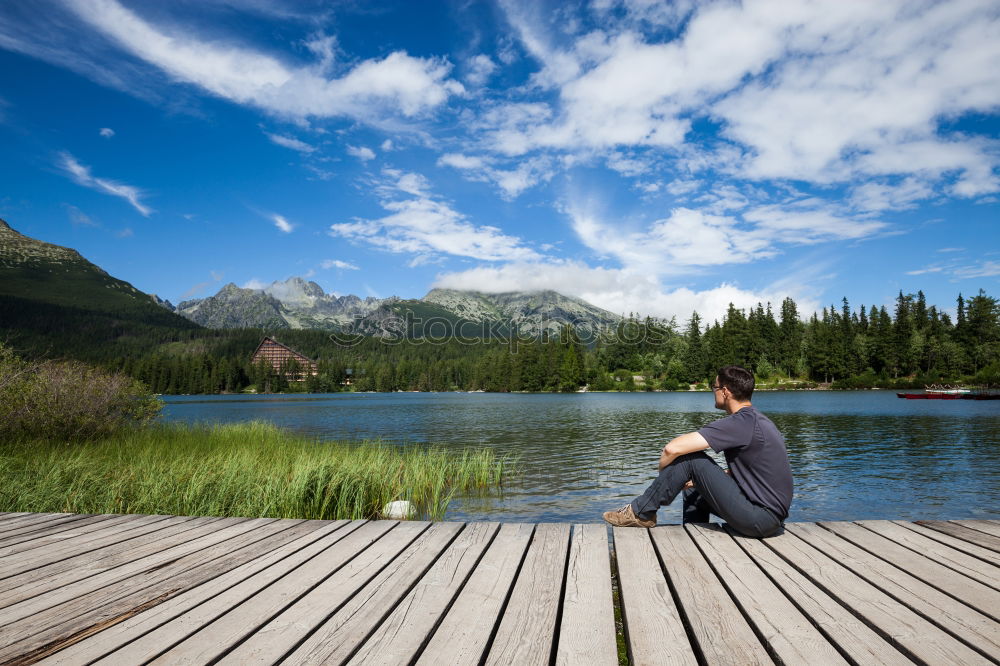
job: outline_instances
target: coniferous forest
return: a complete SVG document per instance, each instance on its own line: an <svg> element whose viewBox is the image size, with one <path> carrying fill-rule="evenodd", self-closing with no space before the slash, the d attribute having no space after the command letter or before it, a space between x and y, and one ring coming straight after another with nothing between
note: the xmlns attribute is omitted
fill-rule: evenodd
<svg viewBox="0 0 1000 666"><path fill-rule="evenodd" d="M572 327L542 338L492 338L458 339L453 337L392 339L365 337L346 345L324 330L284 330L274 336L284 344L318 361L318 375L290 384L279 371L250 364L250 356L266 331L257 329L215 330L161 326L120 321L109 327L106 316L75 312L67 325L67 313L37 309L25 302L5 304L19 309L19 320L44 328L47 319L58 316L63 326L41 338L25 327L5 327L0 335L25 357L75 358L124 372L144 382L153 392L171 394L265 391L436 391L459 390L514 391L641 390L677 390L708 382L718 366L737 363L753 370L761 387L897 388L959 382L989 385L1000 384L1000 302L981 290L974 296L957 298L954 318L927 302L922 292L898 295L893 308L870 306L852 307L846 298L803 320L796 302L787 297L776 310L768 303L744 311L731 305L721 321L704 322L696 312L685 322L630 316L592 340L582 341Z"/></svg>

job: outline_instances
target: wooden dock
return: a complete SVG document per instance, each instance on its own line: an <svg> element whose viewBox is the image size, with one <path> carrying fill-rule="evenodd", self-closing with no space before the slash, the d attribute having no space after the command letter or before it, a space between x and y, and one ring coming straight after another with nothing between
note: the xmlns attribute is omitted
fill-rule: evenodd
<svg viewBox="0 0 1000 666"><path fill-rule="evenodd" d="M20 514L0 514L0 663L91 664L189 663L516 664L674 664L986 664L1000 661L1000 521L875 521L788 524L786 534L761 541L734 536L715 524L608 530L604 525L237 519L129 515Z"/></svg>

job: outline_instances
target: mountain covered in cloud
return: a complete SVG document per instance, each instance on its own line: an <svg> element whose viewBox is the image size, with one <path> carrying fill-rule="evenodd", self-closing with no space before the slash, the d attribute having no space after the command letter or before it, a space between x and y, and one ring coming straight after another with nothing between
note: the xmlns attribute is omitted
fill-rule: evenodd
<svg viewBox="0 0 1000 666"><path fill-rule="evenodd" d="M564 295L554 291L488 293L437 288L430 291L422 301L436 304L467 320L478 322L502 321L510 323L512 329L533 334L546 330L551 333L557 333L562 324L570 324L576 328L591 331L601 330L614 325L622 317L577 298Z"/></svg>
<svg viewBox="0 0 1000 666"><path fill-rule="evenodd" d="M316 283L297 276L284 281L276 281L261 289L242 288L230 283L213 296L181 302L176 308L177 313L201 325L212 328L241 328L349 330L370 335L387 336L403 330L434 332L423 327L437 322L448 331L460 328L467 336L516 331L525 335L537 335L544 331L554 334L567 323L582 333L589 334L613 326L621 317L584 301L552 291L491 293L450 289L434 289L422 299L404 300L393 297L384 299L327 293Z"/></svg>

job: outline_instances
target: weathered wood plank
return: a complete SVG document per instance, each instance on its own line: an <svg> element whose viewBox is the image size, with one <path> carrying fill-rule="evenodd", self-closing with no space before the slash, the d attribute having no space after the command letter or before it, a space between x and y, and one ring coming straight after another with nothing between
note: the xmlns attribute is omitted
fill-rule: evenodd
<svg viewBox="0 0 1000 666"><path fill-rule="evenodd" d="M7 547L44 536L48 536L60 532L73 529L77 529L85 525L89 525L114 518L109 514L92 515L82 514L72 514L68 516L37 526L33 525L15 529L5 532L0 537L0 555Z"/></svg>
<svg viewBox="0 0 1000 666"><path fill-rule="evenodd" d="M38 632L5 649L0 649L0 659L9 658L9 654L15 651L33 660L48 655L126 619L272 550L313 530L315 526L299 520L287 520L270 522L201 552L191 554L150 572L139 581L131 581L103 589L74 600L61 609L69 619Z"/></svg>
<svg viewBox="0 0 1000 666"><path fill-rule="evenodd" d="M787 534L780 538L768 539L766 543L828 593L850 608L884 636L918 661L931 664L946 663L979 664L989 663L987 659L848 569L810 544L791 534Z"/></svg>
<svg viewBox="0 0 1000 666"><path fill-rule="evenodd" d="M680 612L675 603L648 531L643 529L615 527L613 536L626 638L633 665L672 664L691 666L698 663L684 627Z"/></svg>
<svg viewBox="0 0 1000 666"><path fill-rule="evenodd" d="M799 609L795 607L749 555L737 545L725 530L716 525L698 524L686 526L688 531L746 616L775 655L785 664L848 664L844 658ZM700 608L694 612L702 612Z"/></svg>
<svg viewBox="0 0 1000 666"><path fill-rule="evenodd" d="M895 524L884 521L863 521L858 524L842 522L818 524L822 527L889 562L910 574L995 618L1000 620L1000 593L988 584L1000 585L1000 568L975 560L994 573L992 580L970 577L944 565L941 560L960 557L974 558ZM900 544L899 533L913 535L936 545L939 549L932 551L928 549L917 552ZM799 531L816 531L807 523Z"/></svg>
<svg viewBox="0 0 1000 666"><path fill-rule="evenodd" d="M543 524L537 526L530 545L485 661L486 666L494 664L548 664L556 632L559 604L567 561L570 528L568 524Z"/></svg>
<svg viewBox="0 0 1000 666"><path fill-rule="evenodd" d="M975 529L969 528L955 522L941 521L919 520L914 524L924 527L961 539L984 548L992 550L996 552L1000 552L1000 541L995 537Z"/></svg>
<svg viewBox="0 0 1000 666"><path fill-rule="evenodd" d="M391 521L373 521L366 524L281 579L186 638L170 650L163 653L152 663L167 664L200 664L213 662L241 641L257 639L263 629L291 605L308 593L321 589L328 596L319 603L335 608L372 577L426 528L428 523L398 523ZM322 621L323 617L304 617L306 631ZM272 633L269 638L280 638L280 633Z"/></svg>
<svg viewBox="0 0 1000 666"><path fill-rule="evenodd" d="M857 521L856 524L885 537L893 542L970 578L994 589L1000 588L1000 568L988 563L888 521L866 521ZM830 523L830 525L844 526L844 534L861 535L848 527L852 523Z"/></svg>
<svg viewBox="0 0 1000 666"><path fill-rule="evenodd" d="M677 595L678 602L684 612L704 659L712 664L773 664L772 660L747 621L684 528L677 526L650 529L650 534Z"/></svg>
<svg viewBox="0 0 1000 666"><path fill-rule="evenodd" d="M165 524L166 516L115 516L94 525L73 526L67 529L37 539L9 545L0 550L0 578L10 577L11 572L24 572L74 555L78 553L91 551L100 546L93 543L105 538L118 539L121 534L146 525L157 523Z"/></svg>
<svg viewBox="0 0 1000 666"><path fill-rule="evenodd" d="M480 551L496 528L494 523L471 528L465 540L457 535L466 533L461 523L435 523L363 588L316 629L288 658L289 663L344 663L391 612L397 608L400 601L438 558L460 539L458 550L465 551L475 543ZM278 649L271 648L262 656L259 649L245 652L242 645L223 662L236 665L252 661L256 663L269 662ZM281 645L288 651L295 646L294 641ZM423 611L414 609L417 614Z"/></svg>
<svg viewBox="0 0 1000 666"><path fill-rule="evenodd" d="M170 564L184 556L199 551L226 540L264 526L274 521L270 519L249 520L245 519L224 519L183 534L191 539L152 554L58 588L40 596L35 596L9 606L0 610L0 625L7 625L8 629L16 622L31 616L37 617L43 611L53 609L54 621L58 621L59 613L58 607L84 595Z"/></svg>
<svg viewBox="0 0 1000 666"><path fill-rule="evenodd" d="M144 663L174 645L180 636L189 635L241 603L341 539L366 521L326 521L316 529L236 568L81 641L41 661L44 665L83 666L105 657L105 663L123 664Z"/></svg>
<svg viewBox="0 0 1000 666"><path fill-rule="evenodd" d="M989 534L1000 539L1000 521L990 520L972 519L974 520L960 520L950 521L956 524Z"/></svg>
<svg viewBox="0 0 1000 666"><path fill-rule="evenodd" d="M912 661L840 604L831 596L786 562L771 548L764 543L795 538L789 535L773 537L764 540L743 536L730 531L730 537L766 572L769 577L816 625L825 636L856 664L880 664L896 666L912 665Z"/></svg>
<svg viewBox="0 0 1000 666"><path fill-rule="evenodd" d="M840 562L844 566L918 613L977 649L994 658L1000 657L1000 626L995 619L977 611L940 590L947 584L947 577L960 577L960 575L931 563L931 568L916 560L916 554L899 553L887 546L877 555L842 537L839 524L832 532L817 525L802 523L788 526L791 532ZM926 573L936 570L942 575L941 584L921 580L912 572L916 570ZM849 523L843 523L858 530L864 529ZM870 545L881 545L877 540L871 540Z"/></svg>
<svg viewBox="0 0 1000 666"><path fill-rule="evenodd" d="M25 513L13 517L0 524L0 536L12 530L31 525L40 525L61 518L73 515L68 513Z"/></svg>
<svg viewBox="0 0 1000 666"><path fill-rule="evenodd" d="M895 523L922 535L1000 567L1000 553L977 545L973 543L927 527L906 521L892 521Z"/></svg>
<svg viewBox="0 0 1000 666"><path fill-rule="evenodd" d="M500 526L496 523L475 523L467 526L459 536L353 656L350 664L408 664L412 662L486 550Z"/></svg>
<svg viewBox="0 0 1000 666"><path fill-rule="evenodd" d="M428 666L436 666L443 663L464 664L479 664L495 628L499 621L499 616L532 537L534 526L530 524L504 524L421 653L416 663Z"/></svg>
<svg viewBox="0 0 1000 666"><path fill-rule="evenodd" d="M123 564L169 548L184 541L223 527L220 519L193 524L195 521L156 522L141 526L122 536L121 540L93 551L87 552L12 576L0 582L0 609L56 589L61 588L94 575L113 569Z"/></svg>
<svg viewBox="0 0 1000 666"><path fill-rule="evenodd" d="M614 665L618 663L611 575L606 525L573 525L556 659L557 666L585 666L593 664L605 664Z"/></svg>
<svg viewBox="0 0 1000 666"><path fill-rule="evenodd" d="M26 572L83 553L95 550L105 545L117 542L124 539L123 535L136 528L158 523L164 523L168 516L138 516L118 516L98 524L94 529L84 528L54 535L41 542L30 542L7 547L0 558L0 579Z"/></svg>

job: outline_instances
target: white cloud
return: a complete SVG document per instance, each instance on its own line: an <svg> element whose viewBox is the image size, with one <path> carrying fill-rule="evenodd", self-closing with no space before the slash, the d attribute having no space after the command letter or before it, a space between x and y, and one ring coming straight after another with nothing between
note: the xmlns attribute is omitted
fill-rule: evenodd
<svg viewBox="0 0 1000 666"><path fill-rule="evenodd" d="M130 204L143 216L147 217L154 211L142 203L141 199L144 195L143 191L136 187L107 179L95 177L91 173L90 168L79 163L74 156L64 151L59 154L58 165L69 174L77 184L114 196L125 199Z"/></svg>
<svg viewBox="0 0 1000 666"><path fill-rule="evenodd" d="M242 286L242 288L247 289L258 290L262 290L269 286L269 283L262 281L257 278L252 278L246 282Z"/></svg>
<svg viewBox="0 0 1000 666"><path fill-rule="evenodd" d="M920 275L932 273L939 273L944 271L944 268L939 266L930 266L921 269L917 269L909 271L906 271L905 275Z"/></svg>
<svg viewBox="0 0 1000 666"><path fill-rule="evenodd" d="M376 120L373 116L398 113L407 116L414 116L434 108L446 101L449 96L464 92L461 84L448 78L451 67L446 60L435 58L416 58L398 50L382 58L363 60L339 78L328 78L324 72L330 63L326 53L321 51L319 62L312 66L298 67L289 65L270 55L247 47L200 39L188 28L156 26L114 0L70 0L68 6L84 21L137 57L158 68L173 79L195 85L213 94L236 103L251 105L275 114L296 117L322 117L347 116L364 121Z"/></svg>
<svg viewBox="0 0 1000 666"><path fill-rule="evenodd" d="M459 169L481 169L487 164L483 157L472 156L456 153L446 153L439 157L437 164L440 166L448 166Z"/></svg>
<svg viewBox="0 0 1000 666"><path fill-rule="evenodd" d="M383 152L388 152L394 150L394 146L392 140L386 138L382 143L380 147Z"/></svg>
<svg viewBox="0 0 1000 666"><path fill-rule="evenodd" d="M885 229L887 225L879 220L860 218L853 218L840 214L822 201L809 199L789 204L777 204L758 206L743 212L742 216L745 220L754 223L755 232L770 242L782 242L792 244L811 244L831 240L841 240L865 238Z"/></svg>
<svg viewBox="0 0 1000 666"><path fill-rule="evenodd" d="M512 200L528 189L543 182L548 182L555 173L550 159L543 156L526 159L517 160L513 168L508 169L489 166L495 161L479 156L472 156L460 153L446 153L437 160L438 166L448 166L461 170L466 179L475 182L489 182L496 186L504 199Z"/></svg>
<svg viewBox="0 0 1000 666"><path fill-rule="evenodd" d="M614 258L622 267L658 276L682 274L721 265L746 263L780 254L783 245L809 245L823 242L862 239L884 230L887 226L880 220L847 216L826 202L809 198L784 202L776 205L748 205L734 193L720 190L710 204L701 209L674 207L667 216L646 224L607 221L597 205L584 196L575 196L564 209L579 240L599 256ZM709 213L713 208L725 209L732 206L745 208L737 215Z"/></svg>
<svg viewBox="0 0 1000 666"><path fill-rule="evenodd" d="M358 266L342 260L335 259L325 260L320 264L323 269L330 269L334 268L342 270L359 270Z"/></svg>
<svg viewBox="0 0 1000 666"><path fill-rule="evenodd" d="M593 267L577 262L516 262L494 267L480 267L464 271L438 274L434 287L483 291L489 293L550 290L577 297L617 314L635 313L666 318L675 317L681 324L696 310L706 322L722 318L731 302L739 308L753 307L759 302L780 303L785 296L795 297L802 313L816 308L816 302L800 293L766 288L760 291L746 290L725 282L714 288L699 291L686 287L666 287L653 276L634 270Z"/></svg>
<svg viewBox="0 0 1000 666"><path fill-rule="evenodd" d="M604 151L627 177L636 177L642 166L614 154L619 147L648 147L691 153L688 166L700 163L741 178L801 180L823 184L891 176L905 179L900 192L889 193L884 182L857 193L856 203L873 211L897 209L932 194L931 181L942 181L953 196L972 197L999 191L1000 146L996 141L947 131L940 125L967 113L994 112L1000 101L1000 47L1000 14L991 2L913 3L897 0L871 3L755 1L739 3L651 3L644 0L596 3L599 29L561 41L542 5L507 0L501 4L523 47L541 64L532 85L557 92L551 102L526 104L517 98L481 113L486 146L504 155L520 155L537 150ZM729 142L705 143L705 135L688 136L692 119L712 121ZM646 36L650 24L670 26L680 34L666 43Z"/></svg>
<svg viewBox="0 0 1000 666"><path fill-rule="evenodd" d="M115 131L113 129L105 127L106 128L100 128L99 133L101 137L110 139L115 135Z"/></svg>
<svg viewBox="0 0 1000 666"><path fill-rule="evenodd" d="M623 267L656 275L686 273L693 267L704 267L733 263L744 263L753 259L771 256L776 252L767 240L749 231L739 228L734 218L714 215L683 207L672 210L669 216L654 222L643 229L629 230L606 223L595 213L584 206L575 204L566 208L573 228L581 242L600 255L615 258Z"/></svg>
<svg viewBox="0 0 1000 666"><path fill-rule="evenodd" d="M317 148L296 138L270 133L265 133L268 138L274 143L280 146L301 152L307 154L314 152Z"/></svg>
<svg viewBox="0 0 1000 666"><path fill-rule="evenodd" d="M276 227L281 231L285 233L291 233L295 227L286 218L278 214L272 214L271 218Z"/></svg>
<svg viewBox="0 0 1000 666"><path fill-rule="evenodd" d="M1000 276L1000 262L994 261L984 261L977 264L959 267L954 270L952 274L959 279L965 279L989 277Z"/></svg>
<svg viewBox="0 0 1000 666"><path fill-rule="evenodd" d="M360 147L349 145L347 147L347 153L352 156L364 162L374 159L376 156L374 152L370 148L362 146Z"/></svg>
<svg viewBox="0 0 1000 666"><path fill-rule="evenodd" d="M474 86L481 86L485 84L497 68L496 63L488 56L484 54L479 54L467 60L465 78L468 83Z"/></svg>
<svg viewBox="0 0 1000 666"><path fill-rule="evenodd" d="M851 205L861 211L879 212L889 210L902 210L914 208L917 201L929 198L933 194L933 190L928 183L916 178L910 177L897 184L888 184L876 182L866 182L853 188L851 194Z"/></svg>
<svg viewBox="0 0 1000 666"><path fill-rule="evenodd" d="M496 227L474 224L448 204L435 198L430 192L430 185L423 175L389 169L382 171L385 180L374 188L381 198L381 206L390 214L375 220L357 219L353 222L333 224L330 228L331 235L369 244L389 252L419 255L452 255L488 261L530 260L540 258L536 252L524 246L519 238L506 235Z"/></svg>

